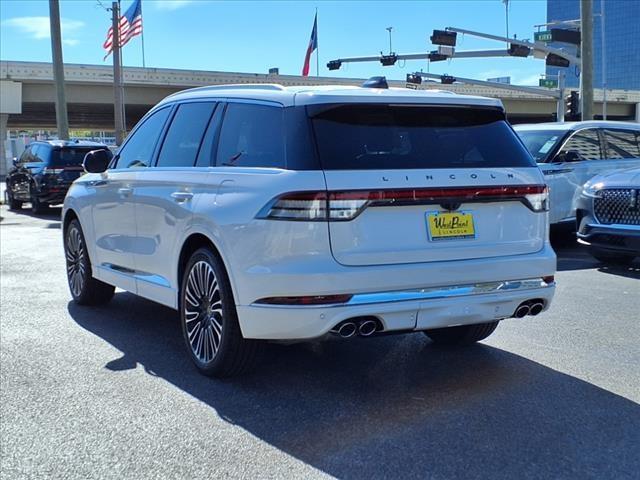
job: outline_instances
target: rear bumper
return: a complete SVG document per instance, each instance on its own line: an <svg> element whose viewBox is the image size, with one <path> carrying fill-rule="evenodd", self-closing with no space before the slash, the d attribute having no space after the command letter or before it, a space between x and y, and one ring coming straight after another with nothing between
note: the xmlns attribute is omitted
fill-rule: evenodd
<svg viewBox="0 0 640 480"><path fill-rule="evenodd" d="M237 307L242 331L245 338L281 340L299 340L310 339L324 336L342 321L356 317L375 317L380 323L384 332L422 330L460 325L480 323L512 317L517 307L523 302L535 299L543 304L545 310L549 307L555 291L555 284L543 282L541 278L499 282L487 282L469 285L434 287L416 290L358 294L345 304L295 307L257 304Z"/></svg>

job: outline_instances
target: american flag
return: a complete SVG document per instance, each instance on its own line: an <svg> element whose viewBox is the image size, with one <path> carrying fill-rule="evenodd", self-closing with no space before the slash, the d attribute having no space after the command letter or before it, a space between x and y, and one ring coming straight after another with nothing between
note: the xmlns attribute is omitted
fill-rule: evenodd
<svg viewBox="0 0 640 480"><path fill-rule="evenodd" d="M120 48L121 48L128 43L130 39L138 35L142 34L142 19L141 0L134 0L134 1L124 14L119 18L119 31L120 29L119 44ZM103 45L106 52L104 59L105 59L113 52L113 27L110 27L108 31L107 37Z"/></svg>

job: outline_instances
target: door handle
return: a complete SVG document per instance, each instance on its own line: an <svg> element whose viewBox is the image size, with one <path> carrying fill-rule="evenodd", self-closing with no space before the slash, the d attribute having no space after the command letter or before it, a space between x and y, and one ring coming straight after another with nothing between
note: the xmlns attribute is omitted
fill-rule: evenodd
<svg viewBox="0 0 640 480"><path fill-rule="evenodd" d="M128 187L118 188L118 193L120 196L127 197L133 192L133 189Z"/></svg>
<svg viewBox="0 0 640 480"><path fill-rule="evenodd" d="M174 192L170 195L177 203L181 203L190 201L193 197L193 193L187 192Z"/></svg>

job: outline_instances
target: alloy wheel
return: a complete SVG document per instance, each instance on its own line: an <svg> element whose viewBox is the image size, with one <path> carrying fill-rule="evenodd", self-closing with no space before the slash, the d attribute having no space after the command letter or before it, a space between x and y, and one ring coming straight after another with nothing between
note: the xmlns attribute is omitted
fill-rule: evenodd
<svg viewBox="0 0 640 480"><path fill-rule="evenodd" d="M220 347L223 329L223 318L222 301L218 282L212 267L208 262L201 260L194 264L188 274L185 291L184 304L184 315L188 339L192 352L199 361L206 364L214 359Z"/></svg>
<svg viewBox="0 0 640 480"><path fill-rule="evenodd" d="M81 234L77 227L72 226L67 233L66 246L66 253L67 269L69 284L75 298L81 295L85 280L85 250Z"/></svg>

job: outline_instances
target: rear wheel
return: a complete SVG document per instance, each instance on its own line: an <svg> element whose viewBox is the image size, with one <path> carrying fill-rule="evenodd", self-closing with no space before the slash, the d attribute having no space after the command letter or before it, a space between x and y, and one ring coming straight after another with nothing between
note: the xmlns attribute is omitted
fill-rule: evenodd
<svg viewBox="0 0 640 480"><path fill-rule="evenodd" d="M446 345L469 345L484 339L494 332L499 322L491 322L478 324L457 326L453 327L425 330L423 333L431 339L434 343Z"/></svg>
<svg viewBox="0 0 640 480"><path fill-rule="evenodd" d="M93 278L90 261L87 253L85 240L78 219L73 219L69 224L65 233L64 243L67 271L68 283L74 301L82 305L97 305L107 303L114 295L115 287Z"/></svg>
<svg viewBox="0 0 640 480"><path fill-rule="evenodd" d="M207 247L196 250L188 261L182 281L180 296L180 312L184 340L193 361L202 374L218 377L228 377L244 373L255 366L262 343L258 341L245 339L242 335L228 278L222 262Z"/></svg>
<svg viewBox="0 0 640 480"><path fill-rule="evenodd" d="M40 201L35 193L31 193L31 208L33 213L35 214L39 214L43 213L47 210L49 205L46 203Z"/></svg>
<svg viewBox="0 0 640 480"><path fill-rule="evenodd" d="M628 265L634 260L635 256L632 255L622 254L616 252L593 248L590 250L590 254L596 259L601 262L606 264L623 265Z"/></svg>

